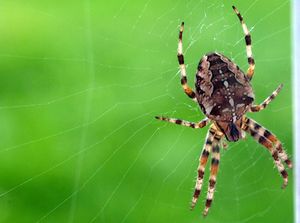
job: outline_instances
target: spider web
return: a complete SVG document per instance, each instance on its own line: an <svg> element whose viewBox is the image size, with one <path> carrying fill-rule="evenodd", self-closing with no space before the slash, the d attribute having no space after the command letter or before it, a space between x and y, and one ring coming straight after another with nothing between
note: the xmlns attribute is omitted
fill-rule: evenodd
<svg viewBox="0 0 300 223"><path fill-rule="evenodd" d="M1 67L2 79L0 115L2 123L1 158L0 201L1 209L0 222L11 222L201 222L207 187L208 171L202 196L193 212L189 212L189 203L192 196L199 155L203 145L207 129L195 130L156 121L153 117L158 114L193 121L201 120L203 116L196 104L185 96L180 86L180 76L176 59L177 41L179 24L184 20L186 25L183 40L189 83L193 82L195 69L201 56L206 52L215 51L221 52L231 58L245 71L247 66L243 31L229 3L219 0L157 1L153 0L139 1L125 0L108 3L87 1L80 3L61 3L61 11L54 4L37 2L21 3L1 3L2 33L6 34L1 37ZM281 180L268 152L248 136L246 140L236 143L230 143L228 149L221 152L221 161L214 201L206 222L262 222L293 222L292 176L287 190L280 190ZM257 65L253 83L257 103L265 99L281 82L286 87L264 112L249 115L275 133L282 141L290 154L292 154L291 71L289 1L254 1L250 4L239 1L234 3L241 12L252 34L254 57ZM21 46L18 36L29 44ZM10 28L17 27L17 31Z"/></svg>

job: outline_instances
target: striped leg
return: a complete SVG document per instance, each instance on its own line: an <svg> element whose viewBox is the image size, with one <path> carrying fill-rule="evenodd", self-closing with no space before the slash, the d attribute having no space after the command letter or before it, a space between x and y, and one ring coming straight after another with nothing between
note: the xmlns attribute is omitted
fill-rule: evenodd
<svg viewBox="0 0 300 223"><path fill-rule="evenodd" d="M248 132L255 140L261 144L270 151L271 154L274 160L274 162L283 179L284 182L283 183L282 188L285 188L287 186L288 180L288 174L279 158L278 150L274 149L272 142L264 136L259 134L260 132L257 130L255 128L252 124L251 120L247 118L245 120L246 123L245 124L244 130Z"/></svg>
<svg viewBox="0 0 300 223"><path fill-rule="evenodd" d="M263 136L273 143L273 145L277 151L278 153L279 158L286 163L289 168L292 168L292 164L291 159L290 161L286 152L283 148L282 144L274 134L259 124L253 120L248 118L248 126L250 126L250 128L255 130L259 135Z"/></svg>
<svg viewBox="0 0 300 223"><path fill-rule="evenodd" d="M248 77L250 81L254 73L255 66L255 62L252 54L251 41L251 36L249 31L243 19L243 18L240 13L235 6L232 6L240 21L245 35L246 49L246 51L248 59L249 67L247 71L247 77Z"/></svg>
<svg viewBox="0 0 300 223"><path fill-rule="evenodd" d="M212 147L212 156L210 172L209 183L208 190L205 207L203 214L205 216L207 215L212 203L215 189L216 179L219 167L220 153L220 136L218 135L216 135L213 142Z"/></svg>
<svg viewBox="0 0 300 223"><path fill-rule="evenodd" d="M255 105L251 106L250 111L253 112L258 112L266 108L267 105L273 100L274 100L277 95L278 95L281 90L283 86L283 84L280 84L274 92L260 104L259 105Z"/></svg>
<svg viewBox="0 0 300 223"><path fill-rule="evenodd" d="M209 122L209 120L210 119L206 118L197 123L187 121L174 118L160 117L156 116L155 118L159 120L165 121L180 125L189 127L194 128L202 128L206 126Z"/></svg>
<svg viewBox="0 0 300 223"><path fill-rule="evenodd" d="M195 206L199 196L200 196L203 180L205 169L209 155L211 150L212 144L214 138L215 132L213 129L210 129L207 135L205 144L203 148L201 156L200 155L198 170L197 169L198 174L195 187L193 198L192 199L191 208L192 210Z"/></svg>
<svg viewBox="0 0 300 223"><path fill-rule="evenodd" d="M189 87L187 83L186 68L184 62L183 49L182 42L182 38L184 27L184 23L182 22L180 29L179 36L178 49L178 53L177 55L180 68L181 74L181 84L183 88L185 93L192 99L197 102L196 95L194 91Z"/></svg>

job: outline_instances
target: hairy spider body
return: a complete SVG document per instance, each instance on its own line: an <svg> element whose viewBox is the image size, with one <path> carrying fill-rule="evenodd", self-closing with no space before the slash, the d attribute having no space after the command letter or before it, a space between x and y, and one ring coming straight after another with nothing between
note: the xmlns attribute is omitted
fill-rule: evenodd
<svg viewBox="0 0 300 223"><path fill-rule="evenodd" d="M196 81L195 85L196 91L196 98L204 114L218 126L225 135L228 141L236 141L242 137L241 132L241 119L248 110L254 99L253 91L249 80L236 64L222 54L216 52L207 54L203 57L199 63L196 75Z"/></svg>
<svg viewBox="0 0 300 223"><path fill-rule="evenodd" d="M202 152L199 161L197 178L191 206L193 208L196 204L201 192L205 170L209 156L211 156L211 161L209 183L204 211L202 215L206 216L212 204L216 183L217 174L219 169L220 157L220 148L223 142L224 137L229 141L237 141L243 137L247 133L268 150L273 158L274 163L283 179L283 183L282 188L285 188L288 182L288 174L285 169L284 162L288 168L292 168L292 164L280 141L275 135L255 121L247 117L244 113L251 112L258 112L264 109L278 94L282 88L282 84L268 97L261 103L257 105L253 104L254 96L250 82L254 73L255 65L254 59L252 55L251 40L250 33L239 11L233 5L233 8L240 21L244 32L246 45L246 52L249 66L247 72L243 73L236 64L222 54L216 52L207 54L200 60L196 74L195 91L188 85L183 53L182 40L184 25L182 22L179 34L178 51L177 55L180 68L182 88L188 97L198 103L206 118L196 123L175 118L160 117L156 117L157 119L193 128L204 128L209 122L213 122L210 126Z"/></svg>

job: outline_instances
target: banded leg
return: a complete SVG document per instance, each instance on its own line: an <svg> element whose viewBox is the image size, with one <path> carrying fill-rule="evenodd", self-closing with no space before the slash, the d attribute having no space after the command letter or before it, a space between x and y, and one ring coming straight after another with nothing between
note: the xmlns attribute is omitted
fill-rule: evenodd
<svg viewBox="0 0 300 223"><path fill-rule="evenodd" d="M199 164L197 172L198 172L195 188L193 197L192 199L191 208L192 210L195 206L199 196L200 196L201 190L203 184L203 180L205 169L209 155L211 150L212 144L214 138L215 132L213 129L210 129L206 137L206 141L202 151L202 153L199 160Z"/></svg>
<svg viewBox="0 0 300 223"><path fill-rule="evenodd" d="M179 119L174 118L160 117L156 116L155 118L159 120L165 121L176 124L189 127L194 128L202 128L206 126L209 122L209 120L210 119L206 118L197 123L187 121Z"/></svg>
<svg viewBox="0 0 300 223"><path fill-rule="evenodd" d="M286 163L289 168L292 168L292 163L288 156L286 152L283 148L282 144L274 134L259 124L253 120L249 118L248 119L248 125L250 128L255 130L259 135L263 136L273 143L274 146L278 153L279 158Z"/></svg>
<svg viewBox="0 0 300 223"><path fill-rule="evenodd" d="M243 19L243 18L240 13L235 6L232 6L232 7L237 15L241 23L245 36L246 48L246 52L247 54L249 67L247 71L247 76L249 80L251 80L254 73L255 66L255 62L252 54L251 37L250 33Z"/></svg>
<svg viewBox="0 0 300 223"><path fill-rule="evenodd" d="M282 188L284 188L287 186L288 182L288 174L284 166L280 160L279 157L278 151L275 149L274 148L272 142L264 136L259 134L260 132L255 129L251 124L251 120L247 118L246 117L246 122L244 128L244 130L250 134L257 142L261 144L266 148L268 149L272 156L274 160L274 162L278 170L282 177L284 182L283 183Z"/></svg>
<svg viewBox="0 0 300 223"><path fill-rule="evenodd" d="M203 214L205 216L207 215L212 203L215 189L217 173L218 173L220 157L220 135L216 135L213 142L212 147L212 157L210 171L209 183L206 201L205 208Z"/></svg>
<svg viewBox="0 0 300 223"><path fill-rule="evenodd" d="M177 55L180 68L181 74L181 84L185 93L192 99L197 102L196 95L194 91L188 86L187 81L186 68L184 63L183 48L182 42L182 38L184 27L184 23L182 22L180 29L179 36L178 49L178 53Z"/></svg>
<svg viewBox="0 0 300 223"><path fill-rule="evenodd" d="M280 84L274 92L273 90L273 93L260 104L259 105L255 105L251 106L250 111L253 112L258 112L266 108L266 107L271 101L275 99L275 98L279 93L281 90L283 86L283 84Z"/></svg>

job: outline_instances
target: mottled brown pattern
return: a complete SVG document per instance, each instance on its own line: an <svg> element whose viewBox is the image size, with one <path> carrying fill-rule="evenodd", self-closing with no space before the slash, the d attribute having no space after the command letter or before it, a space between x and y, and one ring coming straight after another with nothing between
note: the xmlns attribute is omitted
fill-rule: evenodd
<svg viewBox="0 0 300 223"><path fill-rule="evenodd" d="M215 162L212 161L211 168L211 172L210 170L211 174L212 175L216 175L218 171L219 164L219 160L215 160Z"/></svg>
<svg viewBox="0 0 300 223"><path fill-rule="evenodd" d="M202 156L200 160L200 164L203 165L205 165L207 163L208 157L206 156Z"/></svg>
<svg viewBox="0 0 300 223"><path fill-rule="evenodd" d="M205 204L207 208L211 207L212 201L213 200L210 199L206 200L206 204Z"/></svg>
<svg viewBox="0 0 300 223"><path fill-rule="evenodd" d="M212 179L210 179L209 182L209 186L210 188L214 188L216 183L216 181Z"/></svg>
<svg viewBox="0 0 300 223"><path fill-rule="evenodd" d="M198 198L201 192L201 190L195 189L194 193L194 197L197 198Z"/></svg>
<svg viewBox="0 0 300 223"><path fill-rule="evenodd" d="M204 175L204 174L203 170L198 170L198 178L201 178L202 179Z"/></svg>
<svg viewBox="0 0 300 223"><path fill-rule="evenodd" d="M271 140L270 142L270 138L276 140L273 142L279 142L279 140L273 137L272 133L264 128L253 120L249 118L245 118L244 122L245 124L246 125L242 128L251 135L252 135L255 140L261 144L270 151L271 155L272 155L274 162L277 167L278 170L281 174L284 180L284 182L281 188L285 188L288 182L287 175L284 174L287 173L284 166L283 167L282 161L284 161L290 169L292 167L292 163L288 158L283 160L283 159L282 155L280 158L280 154L286 154L281 145L280 143L278 147L275 143L274 147ZM265 134L269 137L267 138L264 136L264 132L261 131L263 130L269 133Z"/></svg>
<svg viewBox="0 0 300 223"><path fill-rule="evenodd" d="M198 70L196 76L196 84L197 100L202 110L208 118L217 121L232 122L235 115L238 120L246 113L253 101L254 97L251 85L247 78L237 65L235 64L222 54L216 53L211 53L204 56L201 60L198 66Z"/></svg>

